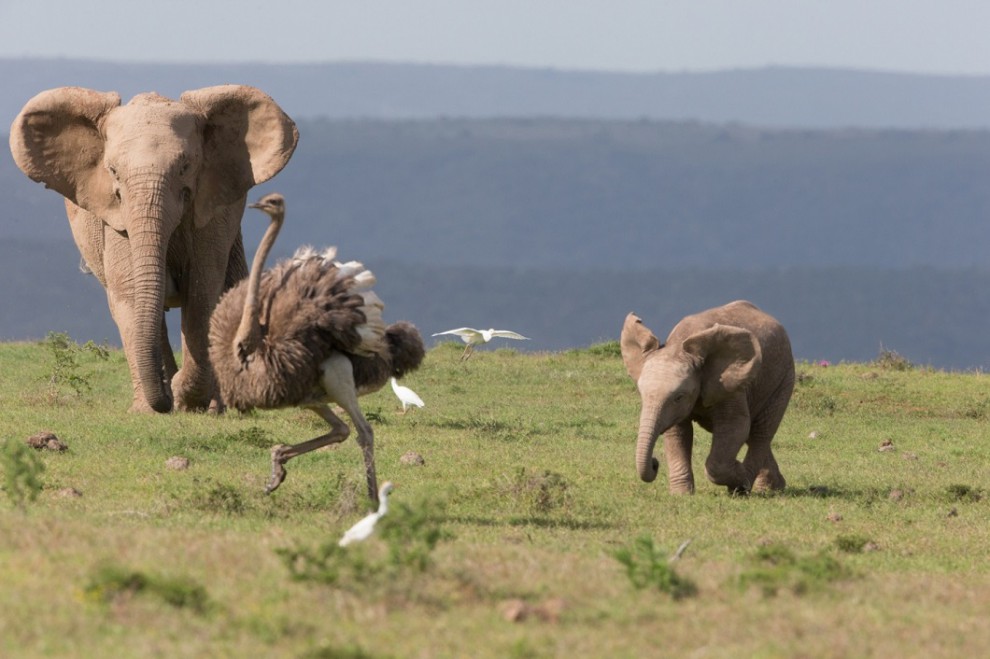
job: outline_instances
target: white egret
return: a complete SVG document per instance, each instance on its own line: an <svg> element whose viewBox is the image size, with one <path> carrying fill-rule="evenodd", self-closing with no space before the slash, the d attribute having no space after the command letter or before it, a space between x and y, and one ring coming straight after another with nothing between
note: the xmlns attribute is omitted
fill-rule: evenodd
<svg viewBox="0 0 990 659"><path fill-rule="evenodd" d="M407 387L398 384L396 378L392 376L391 381L392 389L402 404L403 409L402 414L406 413L409 406L413 406L421 408L426 405L423 401L414 391Z"/></svg>
<svg viewBox="0 0 990 659"><path fill-rule="evenodd" d="M493 338L505 338L521 340L529 340L529 338L509 330L497 330L493 329L481 330L467 327L463 327L442 332L435 333L431 336L452 335L458 335L467 345L461 359L464 360L470 357L473 351L475 345L489 342Z"/></svg>
<svg viewBox="0 0 990 659"><path fill-rule="evenodd" d="M388 494L393 491L394 486L390 481L386 481L382 486L379 492L379 506L377 511L369 514L362 519L345 532L338 544L342 547L344 547L354 542L362 541L368 538L374 530L376 524L381 517L385 515L388 509L387 500Z"/></svg>

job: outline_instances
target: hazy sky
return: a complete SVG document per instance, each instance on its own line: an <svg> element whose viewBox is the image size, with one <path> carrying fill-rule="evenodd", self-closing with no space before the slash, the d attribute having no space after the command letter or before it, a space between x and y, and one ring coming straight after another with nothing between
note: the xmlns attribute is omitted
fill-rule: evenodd
<svg viewBox="0 0 990 659"><path fill-rule="evenodd" d="M760 67L768 65L809 65L952 74L990 74L990 0L287 0L0 0L0 57L36 56L155 61L317 61L368 60L468 64L502 64L540 67L626 71L670 71Z"/></svg>

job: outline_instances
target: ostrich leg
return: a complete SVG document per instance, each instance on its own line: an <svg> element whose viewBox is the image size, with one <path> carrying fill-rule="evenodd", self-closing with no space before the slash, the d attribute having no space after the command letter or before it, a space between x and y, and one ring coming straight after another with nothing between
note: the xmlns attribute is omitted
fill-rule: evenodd
<svg viewBox="0 0 990 659"><path fill-rule="evenodd" d="M269 494L279 487L286 477L286 472L284 465L287 461L298 456L328 445L342 442L348 437L350 429L342 420L335 415L326 404L306 406L329 423L331 427L330 432L305 442L293 445L287 445L281 444L273 447L271 454L271 474L265 490L266 494Z"/></svg>

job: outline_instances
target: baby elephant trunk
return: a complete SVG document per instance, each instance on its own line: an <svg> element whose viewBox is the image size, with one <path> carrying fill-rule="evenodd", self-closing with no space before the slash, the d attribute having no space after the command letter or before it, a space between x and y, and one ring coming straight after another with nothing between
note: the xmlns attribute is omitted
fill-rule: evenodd
<svg viewBox="0 0 990 659"><path fill-rule="evenodd" d="M636 463L639 476L645 482L651 482L656 479L659 468L659 460L653 456L656 440L660 433L658 429L658 409L652 406L644 405L641 415L636 454Z"/></svg>

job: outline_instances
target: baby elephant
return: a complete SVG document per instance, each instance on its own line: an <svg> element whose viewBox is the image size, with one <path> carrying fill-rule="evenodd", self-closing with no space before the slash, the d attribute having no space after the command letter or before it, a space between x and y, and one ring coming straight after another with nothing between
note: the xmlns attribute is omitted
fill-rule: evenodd
<svg viewBox="0 0 990 659"><path fill-rule="evenodd" d="M636 458L638 472L643 481L650 482L656 478L660 462L652 456L657 437L663 433L671 493L694 493L694 479L691 464L694 421L713 434L711 449L705 464L706 475L713 483L726 486L731 493L784 489L785 480L772 453L771 442L789 403L795 380L794 362L788 335L779 322L747 301L737 301L685 317L676 325L663 345L632 312L626 318L621 336L621 353L628 373L637 383L642 401ZM749 445L742 463L736 458L743 444Z"/></svg>

